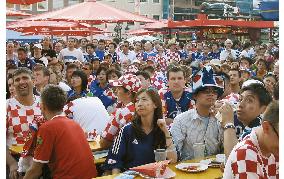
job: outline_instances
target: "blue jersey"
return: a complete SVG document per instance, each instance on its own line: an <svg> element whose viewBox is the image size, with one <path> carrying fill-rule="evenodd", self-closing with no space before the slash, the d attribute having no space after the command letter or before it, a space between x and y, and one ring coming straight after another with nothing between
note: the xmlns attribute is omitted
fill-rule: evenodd
<svg viewBox="0 0 284 179"><path fill-rule="evenodd" d="M156 53L152 51L151 52L147 53L149 52L144 52L143 55L143 61L146 61L151 58L156 58L157 53Z"/></svg>
<svg viewBox="0 0 284 179"><path fill-rule="evenodd" d="M154 143L154 130L152 130L149 134L144 136L143 138L139 139L135 136L134 130L131 124L133 123L129 123L122 127L121 129L113 144L113 145L109 151L105 164L103 167L104 170L110 170L116 168L120 169L123 171L133 167L150 163L155 162L154 149L153 145Z"/></svg>
<svg viewBox="0 0 284 179"><path fill-rule="evenodd" d="M93 95L94 96L98 97L102 102L106 109L110 106L114 104L115 102L114 100L107 96L106 96L104 92L110 87L108 86L104 89L99 86L99 82L96 80L95 80L91 82L90 87L90 91Z"/></svg>
<svg viewBox="0 0 284 179"><path fill-rule="evenodd" d="M93 55L87 54L82 55L84 56L85 62L90 62L91 63L93 59L98 58L97 56L92 54Z"/></svg>
<svg viewBox="0 0 284 179"><path fill-rule="evenodd" d="M202 57L202 53L197 51L193 53L192 54L192 61L199 60L200 60L204 57Z"/></svg>
<svg viewBox="0 0 284 179"><path fill-rule="evenodd" d="M261 125L261 120L262 120L260 116L259 116L251 122L248 126L244 126L242 122L237 118L237 115L235 111L234 116L234 122L236 133L238 139L241 140L246 136L251 133L251 131L253 127L257 127Z"/></svg>
<svg viewBox="0 0 284 179"><path fill-rule="evenodd" d="M220 53L222 52L218 51L217 53L213 52L211 52L207 55L212 59L220 59Z"/></svg>
<svg viewBox="0 0 284 179"><path fill-rule="evenodd" d="M186 59L188 56L188 54L184 51L186 50L179 50L178 52L180 56L180 58Z"/></svg>
<svg viewBox="0 0 284 179"><path fill-rule="evenodd" d="M96 55L100 60L101 61L105 60L104 59L105 51L103 50L104 51L98 50L96 52L95 50Z"/></svg>
<svg viewBox="0 0 284 179"><path fill-rule="evenodd" d="M188 91L184 91L181 97L178 101L173 98L171 91L163 89L162 88L159 92L160 96L161 97L164 110L163 112L166 117L166 118L170 118L174 119L177 115L188 110L190 108L192 108L192 93Z"/></svg>
<svg viewBox="0 0 284 179"><path fill-rule="evenodd" d="M18 67L26 67L30 69L31 71L33 68L36 64L37 63L33 60L28 58L26 58L23 64L19 59L18 63Z"/></svg>
<svg viewBox="0 0 284 179"><path fill-rule="evenodd" d="M78 96L75 90L73 89L72 89L68 91L67 94L67 99L69 99L73 97ZM85 97L87 95L88 91L86 90L82 91L81 92L79 95L81 97Z"/></svg>

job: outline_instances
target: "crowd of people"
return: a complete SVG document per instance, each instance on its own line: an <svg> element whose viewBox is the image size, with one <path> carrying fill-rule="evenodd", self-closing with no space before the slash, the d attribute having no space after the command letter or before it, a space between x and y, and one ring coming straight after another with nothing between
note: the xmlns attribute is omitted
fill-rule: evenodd
<svg viewBox="0 0 284 179"><path fill-rule="evenodd" d="M174 39L147 41L142 40L131 43L114 39L112 41L69 38L67 41L59 40L54 43L48 37L44 37L38 44L23 44L7 41L6 46L6 68L7 72L6 83L6 101L7 178L37 178L41 176L45 178L91 178L96 176L120 173L130 168L155 161L154 149L167 149L167 158L173 163L194 158L193 146L196 142L205 144L204 157L225 153L227 160L224 172L224 178L279 178L279 83L279 47L271 41L267 43L233 40L217 41L178 42ZM95 138L100 135L100 147L109 151L104 164L96 167L87 140ZM14 145L24 145L24 151L20 154L10 153L9 148Z"/></svg>

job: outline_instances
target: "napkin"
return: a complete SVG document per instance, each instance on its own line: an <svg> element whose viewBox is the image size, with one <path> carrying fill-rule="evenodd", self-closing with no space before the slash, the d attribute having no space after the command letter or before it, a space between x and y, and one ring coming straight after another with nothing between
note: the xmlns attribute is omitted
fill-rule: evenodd
<svg viewBox="0 0 284 179"><path fill-rule="evenodd" d="M132 170L142 173L140 174L142 174L152 177L159 177L163 175L164 174L167 167L170 162L170 160L167 160L163 161L147 164L131 168L129 169Z"/></svg>

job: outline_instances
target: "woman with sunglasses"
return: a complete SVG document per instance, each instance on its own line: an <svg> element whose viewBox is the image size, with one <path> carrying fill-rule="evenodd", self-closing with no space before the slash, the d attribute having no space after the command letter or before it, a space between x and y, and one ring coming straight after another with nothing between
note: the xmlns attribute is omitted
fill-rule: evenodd
<svg viewBox="0 0 284 179"><path fill-rule="evenodd" d="M143 89L139 91L136 95L135 102L135 114L132 122L125 125L120 131L118 136L115 140L112 147L109 151L104 168L106 170L111 170L113 174L118 173L133 167L145 164L154 162L155 160L154 149L167 149L167 158L174 164L177 160L177 153L171 137L170 133L167 128L166 123L162 115L162 105L160 97L156 90L151 88L149 89Z"/></svg>

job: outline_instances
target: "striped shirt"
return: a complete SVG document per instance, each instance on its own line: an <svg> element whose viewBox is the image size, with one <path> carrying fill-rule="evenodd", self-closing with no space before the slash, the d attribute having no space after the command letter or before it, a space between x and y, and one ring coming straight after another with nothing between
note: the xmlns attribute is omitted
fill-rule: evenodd
<svg viewBox="0 0 284 179"><path fill-rule="evenodd" d="M220 153L223 145L223 130L220 124L215 117L210 117L209 120L208 125L206 125L206 121L199 115L197 113L196 109L192 109L180 114L175 118L173 123L171 127L171 131L173 138L175 144L180 154L180 160L188 160L194 158L193 148L194 143L205 143L205 156L214 155Z"/></svg>

